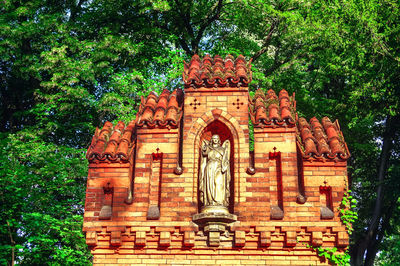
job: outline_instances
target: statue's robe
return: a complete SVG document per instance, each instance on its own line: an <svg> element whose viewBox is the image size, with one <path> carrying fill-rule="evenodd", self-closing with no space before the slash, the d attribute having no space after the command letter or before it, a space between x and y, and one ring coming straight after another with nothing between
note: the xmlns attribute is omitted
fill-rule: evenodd
<svg viewBox="0 0 400 266"><path fill-rule="evenodd" d="M230 193L229 189L230 177L230 165L229 160L230 148L230 144L227 139L222 146L205 145L206 149L202 149L200 171L199 179L200 199L205 206L223 206L228 207L229 203L229 197Z"/></svg>

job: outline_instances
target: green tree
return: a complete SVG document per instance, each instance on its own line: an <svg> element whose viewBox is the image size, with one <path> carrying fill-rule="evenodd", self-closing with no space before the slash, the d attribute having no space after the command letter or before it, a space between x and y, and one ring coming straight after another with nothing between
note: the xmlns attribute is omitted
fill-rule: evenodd
<svg viewBox="0 0 400 266"><path fill-rule="evenodd" d="M0 192L1 217L0 228L0 256L2 264L90 264L90 255L81 232L83 207L87 170L85 152L95 128L103 124L105 120L123 119L128 120L133 119L141 96L152 90L159 91L163 88L173 86L181 66L177 67L181 52L164 47L158 36L148 40L131 38L131 34L123 32L123 25L118 32L111 23L107 27L97 28L91 23L99 8L106 8L113 12L115 7L100 2L72 1L57 3L50 1L6 1L0 7L0 70L0 96L1 100L0 113L1 134L0 139L1 159ZM103 18L105 14L97 18L99 23Z"/></svg>
<svg viewBox="0 0 400 266"><path fill-rule="evenodd" d="M0 256L5 264L88 263L90 256L80 232L87 164L84 154L96 126L101 126L105 121L130 120L134 118L141 97L153 91L181 86L182 60L189 60L192 54L242 54L253 60L253 76L252 91L261 88L285 89L296 94L298 109L306 118L327 116L339 119L352 156L350 162L351 187L359 203L359 216L351 241L352 260L355 265L372 265L378 250L382 250L381 261L393 263L399 256L392 256L390 261L385 254L395 251L398 231L400 186L399 175L399 98L400 16L399 3L393 0L299 1L218 0L210 1L102 1L7 1L0 5L0 129L1 133L0 144L0 189L1 218L0 227ZM381 244L388 243L394 249L390 250Z"/></svg>
<svg viewBox="0 0 400 266"><path fill-rule="evenodd" d="M356 223L351 245L352 263L356 265L372 265L384 238L393 239L390 234L395 234L399 219L398 200L400 193L399 170L399 125L400 119L399 58L399 27L397 22L400 18L399 3L394 1L314 1L303 3L287 1L281 2L246 1L247 5L231 13L241 21L224 38L225 42L218 43L215 48L220 52L244 48L246 55L254 59L256 87L284 88L296 93L298 108L306 117L326 115L340 120L346 140L353 155L350 161L350 173L354 195L359 201L359 219ZM236 36L247 36L244 40Z"/></svg>

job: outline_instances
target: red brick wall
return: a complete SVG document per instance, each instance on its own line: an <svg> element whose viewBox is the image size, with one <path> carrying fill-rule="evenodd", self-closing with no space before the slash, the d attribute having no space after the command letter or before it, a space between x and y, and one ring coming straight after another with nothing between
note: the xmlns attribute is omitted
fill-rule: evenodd
<svg viewBox="0 0 400 266"><path fill-rule="evenodd" d="M174 254L145 254L129 255L125 254L111 255L97 255L93 261L95 265L113 265L117 264L134 265L217 265L308 265L327 265L329 264L316 257L312 252L307 251L297 254L296 253L279 250L271 251L269 250L264 252L240 254L239 252L228 252L201 250L203 252Z"/></svg>
<svg viewBox="0 0 400 266"><path fill-rule="evenodd" d="M348 237L337 210L347 186L346 162L310 162L298 157L295 128L255 128L255 175L246 173L249 162L248 95L247 88L186 89L184 111L182 175L174 174L179 152L179 129L137 129L136 157L129 163L92 163L89 167L84 223L88 243L94 255L94 264L99 265L127 264L150 265L170 264L213 265L224 264L311 265L324 264L307 245L345 248L348 243ZM238 216L238 221L231 225L228 232L220 238L220 246L210 248L207 243L208 236L192 221L192 216L198 212L197 186L199 161L199 149L204 129L216 119L231 131L233 143L233 158L232 165L234 214ZM113 189L112 202L112 215L110 219L99 220L99 213L104 203L104 188L109 183ZM321 207L327 206L325 194L321 194L320 186L331 186L333 219L321 219ZM147 214L150 205L159 205L160 215L159 219L148 219ZM270 158L269 153L275 151L281 153L281 185L277 160ZM131 178L134 184L132 204L125 204ZM299 177L303 180L305 203L298 203L298 197L300 192ZM271 217L274 206L280 206L284 217ZM162 161L152 155L162 153Z"/></svg>

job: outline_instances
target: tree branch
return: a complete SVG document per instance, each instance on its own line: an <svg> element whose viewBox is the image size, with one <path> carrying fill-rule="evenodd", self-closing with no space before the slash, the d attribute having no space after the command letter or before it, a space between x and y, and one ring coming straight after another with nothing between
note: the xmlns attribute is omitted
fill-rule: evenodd
<svg viewBox="0 0 400 266"><path fill-rule="evenodd" d="M191 56L194 55L194 51L190 49L186 42L181 38L178 38L178 41L183 50L189 55Z"/></svg>
<svg viewBox="0 0 400 266"><path fill-rule="evenodd" d="M175 45L179 46L178 45L189 55L193 55L194 54L187 43L183 38L178 36L170 29L167 24L161 24L159 20L157 19L149 19L149 17L145 16L144 17L148 22L150 25L154 25L154 26L171 34L172 34L176 35L178 37L178 44ZM179 7L178 8L178 12L180 16L183 16L180 11ZM179 3L180 2L175 1L176 5L179 6ZM187 29L188 31L190 30L188 29Z"/></svg>
<svg viewBox="0 0 400 266"><path fill-rule="evenodd" d="M183 12L181 8L179 8L183 5L177 1L179 0L175 0L175 5L176 3L178 13L183 20L183 22L185 26L186 30L188 33L190 37L194 38L194 32L192 26L190 22L190 8L188 12Z"/></svg>
<svg viewBox="0 0 400 266"><path fill-rule="evenodd" d="M272 38L272 34L274 33L276 27L278 26L279 22L280 21L273 21L269 29L267 36L264 38L262 48L251 57L252 61L254 62L263 54L268 51L269 45Z"/></svg>
<svg viewBox="0 0 400 266"><path fill-rule="evenodd" d="M203 36L205 29L212 23L219 18L220 14L222 10L223 4L223 0L219 0L217 4L214 7L209 13L202 24L201 24L198 32L196 37L194 41L192 41L192 50L196 53L198 52L198 48L199 44L200 41Z"/></svg>
<svg viewBox="0 0 400 266"><path fill-rule="evenodd" d="M164 25L159 22L158 19L154 18L152 20L147 16L143 16L143 18L147 20L147 22L151 25L153 25L158 28L166 31L170 33L171 33L171 31L168 27L167 25Z"/></svg>

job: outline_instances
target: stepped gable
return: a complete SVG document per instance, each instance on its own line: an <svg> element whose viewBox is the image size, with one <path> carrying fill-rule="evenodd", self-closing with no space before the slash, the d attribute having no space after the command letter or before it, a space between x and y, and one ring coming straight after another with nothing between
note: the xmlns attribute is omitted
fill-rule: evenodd
<svg viewBox="0 0 400 266"><path fill-rule="evenodd" d="M133 137L135 125L133 121L129 123L126 127L124 123L120 121L114 128L112 123L107 121L104 125L102 129L96 128L95 135L94 135L90 146L88 149L86 156L90 163L97 162L128 162L130 155L134 148Z"/></svg>
<svg viewBox="0 0 400 266"><path fill-rule="evenodd" d="M224 59L217 54L213 59L208 54L201 60L198 55L194 55L188 65L185 61L184 66L183 79L185 88L192 87L236 87L240 86L247 87L252 80L251 61L247 62L243 55L239 55L235 60L233 56L227 55Z"/></svg>
<svg viewBox="0 0 400 266"><path fill-rule="evenodd" d="M295 127L296 111L296 103L294 99L294 94L290 97L287 91L283 89L279 93L279 98L275 92L271 89L265 94L263 90L259 89L255 92L255 96L250 100L250 114L254 127L278 127L282 126L287 127Z"/></svg>
<svg viewBox="0 0 400 266"><path fill-rule="evenodd" d="M159 97L155 92L151 92L147 98L142 97L141 102L137 116L136 122L136 126L140 128L144 127L149 128L153 128L157 127L162 128L177 128L183 113L182 106L183 108L183 91L180 89L176 89L171 93L165 89Z"/></svg>
<svg viewBox="0 0 400 266"><path fill-rule="evenodd" d="M347 160L350 155L342 134L338 121L333 122L327 117L322 118L321 124L316 117L311 118L309 124L305 118L299 118L298 121L297 143L299 146L304 159L315 159L323 161L327 159L334 160Z"/></svg>

